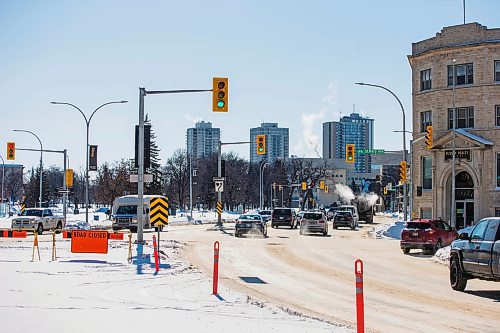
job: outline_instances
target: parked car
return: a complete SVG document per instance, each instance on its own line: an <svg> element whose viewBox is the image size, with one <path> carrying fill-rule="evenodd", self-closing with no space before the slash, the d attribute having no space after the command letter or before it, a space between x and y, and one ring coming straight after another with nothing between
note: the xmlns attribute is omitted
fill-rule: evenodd
<svg viewBox="0 0 500 333"><path fill-rule="evenodd" d="M260 212L259 210L259 215L261 215L265 221L266 221L270 220L272 215L272 211L270 210L261 210Z"/></svg>
<svg viewBox="0 0 500 333"><path fill-rule="evenodd" d="M424 254L433 254L440 248L449 245L457 238L458 234L455 229L450 227L445 221L441 220L420 219L407 222L401 233L401 237L400 246L403 251L403 253L408 254L411 249L419 249L423 250Z"/></svg>
<svg viewBox="0 0 500 333"><path fill-rule="evenodd" d="M272 228L276 228L279 226L288 226L291 228L297 228L298 226L296 212L291 208L275 208L272 213L271 224Z"/></svg>
<svg viewBox="0 0 500 333"><path fill-rule="evenodd" d="M308 232L310 233L317 232L321 232L325 237L328 233L328 222L325 214L321 211L308 211L304 213L303 217L300 222L300 234L302 235Z"/></svg>
<svg viewBox="0 0 500 333"><path fill-rule="evenodd" d="M257 214L246 214L239 216L236 222L235 227L235 237L239 237L245 234L251 233L252 234L260 234L263 238L267 237L267 221L265 221L261 215Z"/></svg>
<svg viewBox="0 0 500 333"><path fill-rule="evenodd" d="M349 210L340 210L335 212L335 214L333 218L332 226L334 229L338 229L341 226L349 227L354 230L355 229L357 225L355 221L351 211Z"/></svg>
<svg viewBox="0 0 500 333"><path fill-rule="evenodd" d="M339 210L343 211L348 210L351 212L353 220L354 220L355 227L357 227L359 223L359 215L357 207L353 205L341 205L339 208Z"/></svg>
<svg viewBox="0 0 500 333"><path fill-rule="evenodd" d="M479 221L470 234L466 232L460 234L459 239L454 241L451 245L450 256L450 283L453 290L464 291L468 280L476 278L480 279L500 282L500 217L491 218L485 218Z"/></svg>

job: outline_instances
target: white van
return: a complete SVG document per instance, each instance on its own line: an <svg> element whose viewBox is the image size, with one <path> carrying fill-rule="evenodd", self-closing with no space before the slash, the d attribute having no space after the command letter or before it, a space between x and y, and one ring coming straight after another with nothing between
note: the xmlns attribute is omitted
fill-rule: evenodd
<svg viewBox="0 0 500 333"><path fill-rule="evenodd" d="M128 229L133 232L137 232L138 225L137 222L137 209L139 202L138 195L128 195L126 196L119 197L114 200L112 208L112 226L113 230ZM144 195L143 198L144 205L143 218L143 228L148 229L152 228L150 221L150 199L159 197L167 199L166 197L159 195Z"/></svg>

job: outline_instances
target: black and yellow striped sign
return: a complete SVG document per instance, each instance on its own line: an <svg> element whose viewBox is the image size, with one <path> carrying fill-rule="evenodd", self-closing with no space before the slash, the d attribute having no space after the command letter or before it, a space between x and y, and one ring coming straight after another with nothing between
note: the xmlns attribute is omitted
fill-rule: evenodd
<svg viewBox="0 0 500 333"><path fill-rule="evenodd" d="M26 206L24 202L21 204L21 215L25 212Z"/></svg>
<svg viewBox="0 0 500 333"><path fill-rule="evenodd" d="M156 226L160 226L168 224L168 217L169 215L168 210L169 206L168 202L168 198L163 197L150 198L150 224Z"/></svg>
<svg viewBox="0 0 500 333"><path fill-rule="evenodd" d="M217 202L216 208L218 216L219 215L221 215L222 211L222 204L221 202Z"/></svg>

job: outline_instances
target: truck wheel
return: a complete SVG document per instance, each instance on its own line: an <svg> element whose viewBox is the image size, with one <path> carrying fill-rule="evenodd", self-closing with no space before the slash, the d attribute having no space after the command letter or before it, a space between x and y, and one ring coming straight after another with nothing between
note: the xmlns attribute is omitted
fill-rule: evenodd
<svg viewBox="0 0 500 333"><path fill-rule="evenodd" d="M406 248L406 247L402 249L404 254L408 254L410 252L410 248Z"/></svg>
<svg viewBox="0 0 500 333"><path fill-rule="evenodd" d="M454 257L451 259L450 268L450 283L453 290L462 291L464 291L467 283L467 279L461 269L460 266L458 258Z"/></svg>
<svg viewBox="0 0 500 333"><path fill-rule="evenodd" d="M43 225L42 223L39 223L37 228L37 232L39 236L40 235L42 234L44 230Z"/></svg>
<svg viewBox="0 0 500 333"><path fill-rule="evenodd" d="M58 233L60 233L62 230L62 222L60 221L58 221L55 232Z"/></svg>

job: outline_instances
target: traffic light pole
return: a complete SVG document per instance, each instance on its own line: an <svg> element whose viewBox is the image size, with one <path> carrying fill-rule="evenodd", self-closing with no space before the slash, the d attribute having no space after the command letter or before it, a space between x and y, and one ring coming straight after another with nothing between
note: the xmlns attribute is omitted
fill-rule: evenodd
<svg viewBox="0 0 500 333"><path fill-rule="evenodd" d="M66 205L67 207L67 194L66 173L67 165L66 167L67 154L67 150L65 149L61 151L56 150L36 149L16 148L16 150L25 151L31 151L55 153L62 153L64 156L64 161L63 166L64 164L63 177L63 190L64 188L63 197L63 212L64 220L66 221L67 210ZM42 181L42 178L40 178L40 181Z"/></svg>
<svg viewBox="0 0 500 333"><path fill-rule="evenodd" d="M221 150L223 145L233 145L246 144L250 144L250 142L233 142L223 143L219 140L218 147L218 166L217 177L221 179L221 161L222 159L221 154ZM218 228L222 228L221 214L218 214L217 226ZM217 200L222 203L222 192L217 192Z"/></svg>

